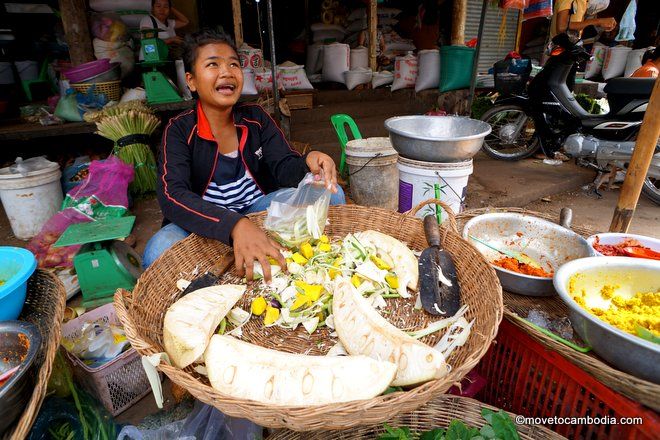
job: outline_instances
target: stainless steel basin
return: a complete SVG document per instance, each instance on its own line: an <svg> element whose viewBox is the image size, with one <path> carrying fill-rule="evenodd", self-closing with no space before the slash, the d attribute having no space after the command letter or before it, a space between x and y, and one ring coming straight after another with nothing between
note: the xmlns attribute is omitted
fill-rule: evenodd
<svg viewBox="0 0 660 440"><path fill-rule="evenodd" d="M457 162L469 160L481 149L484 139L491 131L490 125L485 122L464 117L452 116L431 116L415 115L413 116L402 116L390 118L385 121L385 126L390 134L390 139L393 147L401 156L411 159L430 162Z"/></svg>
<svg viewBox="0 0 660 440"><path fill-rule="evenodd" d="M574 275L579 274L586 282L586 288L599 292L605 284L624 286L632 293L650 292L660 287L660 261L621 257L594 257L575 260L564 265L554 275L554 285L561 298L568 306L571 323L581 338L589 344L597 354L617 368L642 379L655 383L660 385L660 345L643 339L623 331L601 320L578 305L569 291L569 282ZM575 290L583 288L579 285Z"/></svg>

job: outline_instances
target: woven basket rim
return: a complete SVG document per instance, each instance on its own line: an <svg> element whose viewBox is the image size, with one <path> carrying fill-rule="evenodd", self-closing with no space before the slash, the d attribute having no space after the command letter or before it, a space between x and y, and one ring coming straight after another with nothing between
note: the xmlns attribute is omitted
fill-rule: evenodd
<svg viewBox="0 0 660 440"><path fill-rule="evenodd" d="M559 353L609 387L622 394L657 411L660 411L660 401L657 396L660 395L660 385L641 379L619 370L604 361L594 353L581 353L549 337L536 329L524 320L515 311L511 310L511 303L507 304L508 292L504 296L504 305L505 317L511 322L546 347ZM559 216L552 213L544 213L513 207L488 207L464 211L456 216L458 224L462 227L467 220L482 214L496 212L513 212L538 217L556 223ZM571 226L573 230L585 238L598 233L592 229L578 226ZM557 297L529 297L539 301L554 301ZM515 298L517 294L509 294Z"/></svg>
<svg viewBox="0 0 660 440"><path fill-rule="evenodd" d="M449 228L442 228L443 241L448 238L457 242L465 252L469 252L472 260L479 260L469 264L482 264L484 273L480 275L488 278L488 284L483 289L491 289L488 298L492 296L493 302L488 304L488 318L482 325L487 326L486 333L479 333L479 346L466 353L464 363L455 367L445 378L428 382L410 390L376 397L372 399L309 407L293 406L274 406L252 401L231 398L218 392L195 377L188 370L183 370L161 363L157 368L179 385L189 390L196 398L210 404L237 403L233 406L220 408L227 414L250 419L265 426L274 428L287 427L296 430L322 429L337 426L348 427L368 423L361 420L366 412L386 405L396 411L412 410L428 401L435 396L444 392L472 369L485 354L494 339L503 315L501 288L494 272L474 247ZM118 290L114 296L116 312L124 326L128 339L139 354L149 356L160 352L155 343L143 337L131 314L131 310L138 309L141 305L134 301L134 295L142 289L140 279L133 292ZM412 223L422 230L422 220L414 217L411 212L402 214L377 208L367 208L356 205L330 206L330 216L356 212L367 217L378 215L396 216ZM175 245L157 260L152 267L156 266L170 255L174 255L177 250L202 239L193 234ZM332 425L324 426L323 423L333 423L323 419L324 415L328 417L345 417L341 425ZM260 411L268 415L268 420L258 420L254 414ZM314 426L310 427L304 419L312 414L315 419ZM158 313L164 316L164 308Z"/></svg>

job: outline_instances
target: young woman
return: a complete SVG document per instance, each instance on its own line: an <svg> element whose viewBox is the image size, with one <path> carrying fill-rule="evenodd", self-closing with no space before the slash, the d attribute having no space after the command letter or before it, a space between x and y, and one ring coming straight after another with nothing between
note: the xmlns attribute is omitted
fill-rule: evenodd
<svg viewBox="0 0 660 440"><path fill-rule="evenodd" d="M159 161L159 177L158 200L167 224L149 242L145 250L144 265L148 266L166 249L192 232L233 246L236 267L252 280L254 261L259 261L264 269L266 279L270 279L268 257L273 257L286 267L278 245L244 215L265 210L279 189L297 186L307 172L325 176L324 184L332 191L331 204L341 204L345 202L343 193L338 185L335 164L328 155L315 151L303 156L291 148L277 125L260 106L249 103L237 104L243 85L243 76L237 52L226 38L210 31L205 31L185 37L183 50L187 84L198 97L196 108L183 113L170 120L164 131Z"/></svg>
<svg viewBox="0 0 660 440"><path fill-rule="evenodd" d="M168 45L177 45L182 42L182 38L176 35L175 30L186 26L189 22L186 16L176 9L172 7L171 0L152 0L151 4L152 6L151 14L143 18L140 22L140 29L159 29L158 38L162 39ZM172 14L175 18L169 18Z"/></svg>

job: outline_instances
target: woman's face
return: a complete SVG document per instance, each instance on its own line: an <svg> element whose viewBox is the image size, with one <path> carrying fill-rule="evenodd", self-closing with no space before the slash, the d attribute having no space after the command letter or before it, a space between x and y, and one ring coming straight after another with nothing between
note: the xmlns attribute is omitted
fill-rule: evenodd
<svg viewBox="0 0 660 440"><path fill-rule="evenodd" d="M243 76L238 55L229 45L222 43L212 43L197 48L197 56L191 72L186 73L187 83L191 91L197 92L201 101L206 104L221 108L232 107L240 97L243 85Z"/></svg>
<svg viewBox="0 0 660 440"><path fill-rule="evenodd" d="M152 8L152 14L161 22L166 24L166 21L170 14L170 8L168 0L154 0Z"/></svg>

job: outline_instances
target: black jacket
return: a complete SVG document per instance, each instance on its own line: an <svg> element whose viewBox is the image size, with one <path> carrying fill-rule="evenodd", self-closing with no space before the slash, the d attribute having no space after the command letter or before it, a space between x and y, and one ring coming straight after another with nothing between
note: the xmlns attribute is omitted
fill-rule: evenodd
<svg viewBox="0 0 660 440"><path fill-rule="evenodd" d="M171 222L188 231L231 245L231 232L235 224L245 216L206 201L202 197L214 174L219 152L218 146L213 136L207 119L198 103L196 108L182 113L170 120L164 131L158 162L158 200L166 222ZM280 129L263 108L255 104L244 103L234 105L233 116L239 140L239 153L247 170L251 173L259 188L266 194L284 187L296 187L309 170L304 157L291 148Z"/></svg>

